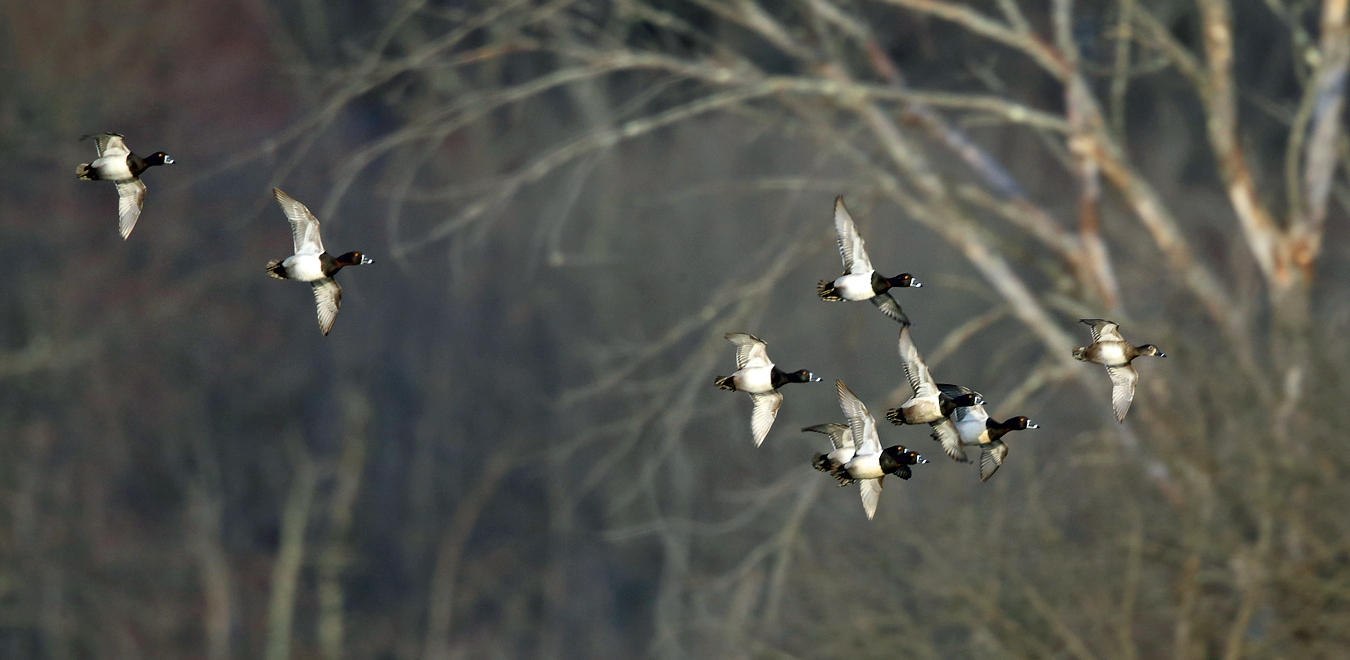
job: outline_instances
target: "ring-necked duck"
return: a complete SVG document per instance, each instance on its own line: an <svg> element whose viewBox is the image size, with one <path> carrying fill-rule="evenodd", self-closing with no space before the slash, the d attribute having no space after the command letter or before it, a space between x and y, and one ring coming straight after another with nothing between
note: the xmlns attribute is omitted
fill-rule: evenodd
<svg viewBox="0 0 1350 660"><path fill-rule="evenodd" d="M1150 344L1135 346L1125 341L1119 331L1119 326L1114 322L1102 319L1080 319L1081 323L1090 326L1093 343L1087 346L1073 348L1074 359L1105 365L1112 382L1112 405L1118 422L1122 423L1132 403L1138 375L1131 363L1138 356L1167 357L1157 346Z"/></svg>
<svg viewBox="0 0 1350 660"><path fill-rule="evenodd" d="M889 292L892 287L921 287L922 283L906 272L893 277L885 277L875 271L865 250L864 243L846 207L842 196L837 196L835 202L834 219L837 244L844 265L844 273L833 280L820 280L817 287L818 295L825 301L858 301L869 300L885 315L905 325L910 323L899 304Z"/></svg>
<svg viewBox="0 0 1350 660"><path fill-rule="evenodd" d="M979 471L981 481L988 481L1003 463L1009 450L1002 437L1013 430L1036 429L1040 426L1024 416L1015 416L1000 422L993 421L982 404L958 407L952 412L950 417L958 432L961 446L977 446L982 449ZM958 386L938 385L948 396L955 396L970 390ZM964 450L958 448L964 460Z"/></svg>
<svg viewBox="0 0 1350 660"><path fill-rule="evenodd" d="M960 449L959 435L949 416L958 407L982 404L984 399L974 390L964 391L952 396L942 390L934 380L912 341L908 326L902 326L898 340L898 351L901 364L914 395L897 408L889 409L885 417L894 424L930 424L933 438L939 441L948 456L959 462L964 462L968 460Z"/></svg>
<svg viewBox="0 0 1350 660"><path fill-rule="evenodd" d="M320 237L318 220L306 206L275 187L273 193L292 226L294 254L283 259L269 261L265 270L273 277L311 283L316 306L319 325L324 335L328 334L334 323L341 302L342 290L333 277L342 267L370 264L373 260L359 252L348 252L333 258L324 248Z"/></svg>
<svg viewBox="0 0 1350 660"><path fill-rule="evenodd" d="M728 376L716 378L714 384L722 389L749 393L753 401L751 424L753 437L756 447L760 446L772 426L784 397L777 390L786 383L819 382L820 378L806 370L787 372L779 370L767 356L766 343L747 333L726 333L725 338L736 346L737 371Z"/></svg>
<svg viewBox="0 0 1350 660"><path fill-rule="evenodd" d="M899 444L882 449L875 420L855 394L840 380L835 381L840 406L848 422L848 426L837 424L824 424L807 427L802 430L824 433L830 437L833 450L827 454L817 454L812 464L815 469L831 474L844 486L857 482L860 486L860 496L867 518L872 519L876 510L885 475L892 474L904 480L912 477L909 466L929 462L921 456Z"/></svg>
<svg viewBox="0 0 1350 660"><path fill-rule="evenodd" d="M119 232L123 239L127 238L140 217L147 187L139 178L148 167L173 164L174 160L161 150L143 158L131 152L124 142L124 136L110 131L99 135L86 135L82 139L91 138L95 140L98 157L91 163L82 163L77 167L76 176L82 180L105 180L114 182L119 196Z"/></svg>

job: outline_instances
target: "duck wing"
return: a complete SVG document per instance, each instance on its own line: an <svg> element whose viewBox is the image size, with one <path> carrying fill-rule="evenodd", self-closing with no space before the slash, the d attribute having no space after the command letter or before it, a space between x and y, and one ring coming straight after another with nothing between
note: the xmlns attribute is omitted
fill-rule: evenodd
<svg viewBox="0 0 1350 660"><path fill-rule="evenodd" d="M339 309L342 295L341 287L334 278L326 277L311 282L317 313L318 322L322 332L325 336L330 332Z"/></svg>
<svg viewBox="0 0 1350 660"><path fill-rule="evenodd" d="M752 434L756 447L761 445L768 433L775 420L783 399L783 395L775 390L767 393L750 393L753 403L751 419Z"/></svg>
<svg viewBox="0 0 1350 660"><path fill-rule="evenodd" d="M750 333L728 333L723 336L737 347L736 360L738 370L748 367L769 367L773 366L767 355L766 343Z"/></svg>
<svg viewBox="0 0 1350 660"><path fill-rule="evenodd" d="M128 238L138 220L141 213L147 187L139 178L133 178L115 183L119 199L119 233L124 240Z"/></svg>
<svg viewBox="0 0 1350 660"><path fill-rule="evenodd" d="M983 448L979 467L980 473L980 478L982 482L988 481L999 468L1006 457L1008 450L1007 445L999 439L987 445Z"/></svg>
<svg viewBox="0 0 1350 660"><path fill-rule="evenodd" d="M1114 322L1103 319L1080 319L1080 322L1090 326L1091 335L1094 342L1109 341L1125 341L1119 332L1119 326Z"/></svg>
<svg viewBox="0 0 1350 660"><path fill-rule="evenodd" d="M863 239L857 231L854 222L844 204L843 197L837 196L835 202L834 219L837 243L846 273L870 273L873 269L865 250Z"/></svg>
<svg viewBox="0 0 1350 660"><path fill-rule="evenodd" d="M325 251L320 237L319 222L306 206L288 195L279 189L273 188L274 196L292 226L294 254L321 254Z"/></svg>
<svg viewBox="0 0 1350 660"><path fill-rule="evenodd" d="M873 519L882 489L884 476L876 479L863 479L859 481L861 499L866 515L869 520Z"/></svg>
<svg viewBox="0 0 1350 660"><path fill-rule="evenodd" d="M898 343L898 352L905 375L915 394L915 398L937 397L938 389L926 365L919 354L910 336L909 328L906 324L900 329Z"/></svg>
<svg viewBox="0 0 1350 660"><path fill-rule="evenodd" d="M802 428L802 431L809 431L823 434L828 436L835 450L848 450L853 449L854 445L852 438L851 429L849 425L834 423L825 423Z"/></svg>
<svg viewBox="0 0 1350 660"><path fill-rule="evenodd" d="M855 456L881 453L881 447L875 421L864 405L848 387L840 380L836 380L836 387L840 406L849 424L855 451Z"/></svg>
<svg viewBox="0 0 1350 660"><path fill-rule="evenodd" d="M119 155L124 157L130 154L130 150L125 145L123 136L119 134L110 132L100 134L83 136L86 138L90 138L94 139L97 153L99 157L109 156L114 157Z"/></svg>
<svg viewBox="0 0 1350 660"><path fill-rule="evenodd" d="M1112 382L1112 405L1118 422L1122 423L1131 405L1138 376L1137 372L1129 363L1121 366L1110 366L1106 367Z"/></svg>
<svg viewBox="0 0 1350 660"><path fill-rule="evenodd" d="M904 325L910 325L909 319L893 296L888 292L886 292L875 296L870 299L871 303L875 306L886 316Z"/></svg>
<svg viewBox="0 0 1350 660"><path fill-rule="evenodd" d="M961 437L957 427L951 420L943 419L930 423L932 438L940 443L944 452L955 461L964 463L969 461L961 444Z"/></svg>

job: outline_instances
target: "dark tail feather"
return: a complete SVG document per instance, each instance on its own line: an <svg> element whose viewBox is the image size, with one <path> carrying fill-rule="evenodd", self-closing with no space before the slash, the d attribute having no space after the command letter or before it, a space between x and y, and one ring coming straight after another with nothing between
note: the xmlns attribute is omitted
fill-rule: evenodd
<svg viewBox="0 0 1350 660"><path fill-rule="evenodd" d="M735 391L735 388L732 376L728 376L724 377L716 377L714 383L719 389Z"/></svg>
<svg viewBox="0 0 1350 660"><path fill-rule="evenodd" d="M835 288L831 280L818 280L817 291L820 298L829 301L839 301L843 299L835 293Z"/></svg>
<svg viewBox="0 0 1350 660"><path fill-rule="evenodd" d="M283 268L281 260L272 260L267 263L266 268L267 273L271 276L278 279L287 279L284 267Z"/></svg>
<svg viewBox="0 0 1350 660"><path fill-rule="evenodd" d="M848 473L842 464L832 460L825 454L817 454L813 460L812 465L816 470L828 473L838 481L841 487L850 485L857 482Z"/></svg>
<svg viewBox="0 0 1350 660"><path fill-rule="evenodd" d="M892 423L898 425L903 425L907 423L904 420L900 408L891 408L886 411L885 418Z"/></svg>
<svg viewBox="0 0 1350 660"><path fill-rule="evenodd" d="M76 172L77 176L80 180L96 180L96 176L89 163L82 163L77 166Z"/></svg>
<svg viewBox="0 0 1350 660"><path fill-rule="evenodd" d="M1073 358L1080 360L1086 360L1086 347L1075 347L1073 350Z"/></svg>

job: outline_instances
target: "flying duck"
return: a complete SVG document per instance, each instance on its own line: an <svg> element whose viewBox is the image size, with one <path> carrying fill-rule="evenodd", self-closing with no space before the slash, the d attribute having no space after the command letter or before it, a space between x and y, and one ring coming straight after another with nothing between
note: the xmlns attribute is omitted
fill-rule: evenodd
<svg viewBox="0 0 1350 660"><path fill-rule="evenodd" d="M849 425L826 424L807 427L802 430L824 433L830 437L833 448L828 454L818 454L811 463L818 470L830 473L844 486L859 482L861 499L867 519L873 519L885 476L892 473L903 480L912 477L909 466L929 462L921 456L899 444L882 449L875 421L865 406L842 381L836 379L836 388L841 409Z"/></svg>
<svg viewBox="0 0 1350 660"><path fill-rule="evenodd" d="M141 213L147 187L139 177L148 167L173 164L174 160L161 150L143 158L131 152L124 142L124 136L112 131L96 135L87 135L80 139L94 138L98 157L92 163L82 163L77 166L76 176L82 180L105 180L114 182L119 196L119 233L124 240L129 237Z"/></svg>
<svg viewBox="0 0 1350 660"><path fill-rule="evenodd" d="M1125 341L1119 331L1119 326L1114 322L1102 319L1080 319L1081 323L1090 326L1093 343L1087 346L1073 348L1073 355L1075 359L1104 365L1112 381L1112 405L1118 422L1122 423L1131 405L1138 376L1131 360L1141 356L1167 357L1158 347L1152 344L1135 346Z"/></svg>
<svg viewBox="0 0 1350 660"><path fill-rule="evenodd" d="M342 267L370 264L374 260L358 252L349 252L333 257L324 249L319 231L319 222L306 206L275 187L272 192L292 226L294 254L283 259L269 261L265 269L271 277L307 282L311 284L316 305L318 322L323 335L327 335L333 326L341 301L342 289L333 277Z"/></svg>
<svg viewBox="0 0 1350 660"><path fill-rule="evenodd" d="M725 338L736 346L736 359L737 369L733 374L715 379L714 384L720 389L745 392L751 396L753 403L751 422L752 434L756 447L760 446L772 426L784 396L777 390L787 383L820 382L820 378L806 370L788 372L780 371L767 356L766 343L751 334L737 332L725 334Z"/></svg>
<svg viewBox="0 0 1350 660"><path fill-rule="evenodd" d="M921 287L922 283L906 272L893 277L885 277L875 271L865 250L864 243L846 207L842 196L836 196L834 218L837 245L843 262L844 273L833 280L819 280L817 288L818 295L825 301L858 301L869 300L885 315L904 325L911 323L889 291L892 287Z"/></svg>

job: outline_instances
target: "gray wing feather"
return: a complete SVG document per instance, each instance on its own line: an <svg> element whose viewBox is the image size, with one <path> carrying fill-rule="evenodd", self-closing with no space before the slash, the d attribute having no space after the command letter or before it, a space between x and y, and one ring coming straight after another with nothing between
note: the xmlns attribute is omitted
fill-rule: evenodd
<svg viewBox="0 0 1350 660"><path fill-rule="evenodd" d="M874 516L882 489L884 477L874 479L864 479L859 481L861 500L867 517L870 521Z"/></svg>
<svg viewBox="0 0 1350 660"><path fill-rule="evenodd" d="M130 154L130 150L125 145L123 137L117 134L111 133L106 133L94 136L96 151L99 157L112 156L125 156Z"/></svg>
<svg viewBox="0 0 1350 660"><path fill-rule="evenodd" d="M834 219L837 243L846 273L867 273L873 270L868 257L865 251L864 242L857 230L852 218L845 206L842 196L836 197Z"/></svg>
<svg viewBox="0 0 1350 660"><path fill-rule="evenodd" d="M1135 369L1129 364L1121 366L1110 366L1106 367L1112 382L1112 405L1118 422L1122 422L1131 405L1135 391L1135 387L1138 375Z"/></svg>
<svg viewBox="0 0 1350 660"><path fill-rule="evenodd" d="M901 365L912 388L916 397L930 397L937 395L937 388L926 365L919 354L911 338L908 326L903 326L899 332L898 349Z"/></svg>
<svg viewBox="0 0 1350 660"><path fill-rule="evenodd" d="M1119 331L1119 327L1116 323L1103 319L1081 319L1080 322L1090 325L1091 331L1091 335L1094 342L1105 341L1124 341Z"/></svg>
<svg viewBox="0 0 1350 660"><path fill-rule="evenodd" d="M728 333L723 336L737 347L736 357L737 369L743 369L747 367L769 367L773 366L767 355L766 343L749 333Z"/></svg>
<svg viewBox="0 0 1350 660"><path fill-rule="evenodd" d="M753 404L751 419L752 434L756 447L760 446L766 437L774 422L779 409L783 400L783 395L776 391L751 395Z"/></svg>
<svg viewBox="0 0 1350 660"><path fill-rule="evenodd" d="M841 380L836 380L836 388L841 409L849 423L856 455L864 455L877 453L881 451L879 438L874 419L860 400Z"/></svg>
<svg viewBox="0 0 1350 660"><path fill-rule="evenodd" d="M852 449L854 445L851 434L851 429L849 425L834 423L826 423L803 428L802 431L810 431L820 433L828 436L834 449L838 450L843 449Z"/></svg>
<svg viewBox="0 0 1350 660"><path fill-rule="evenodd" d="M329 333L335 321L339 309L342 294L341 287L333 278L323 278L311 282L316 306L318 322L321 330L325 336Z"/></svg>
<svg viewBox="0 0 1350 660"><path fill-rule="evenodd" d="M910 321L898 303L890 293L886 292L875 296L870 299L871 303L879 309L886 316L904 325L909 325Z"/></svg>
<svg viewBox="0 0 1350 660"><path fill-rule="evenodd" d="M325 251L321 240L318 220L305 205L299 202L279 189L273 188L275 197L291 225L293 234L293 245L295 254L320 254Z"/></svg>
<svg viewBox="0 0 1350 660"><path fill-rule="evenodd" d="M140 179L131 179L115 183L119 198L119 231L122 238L126 239L132 231L138 220L142 209L147 187Z"/></svg>
<svg viewBox="0 0 1350 660"><path fill-rule="evenodd" d="M930 424L932 430L931 434L932 438L940 443L944 451L949 457L958 462L968 462L968 459L961 445L959 433L956 427L950 420L944 419Z"/></svg>
<svg viewBox="0 0 1350 660"><path fill-rule="evenodd" d="M1006 457L1008 450L1007 445L1001 441L997 441L985 446L983 449L979 468L981 481L984 482L991 478L1001 465Z"/></svg>

